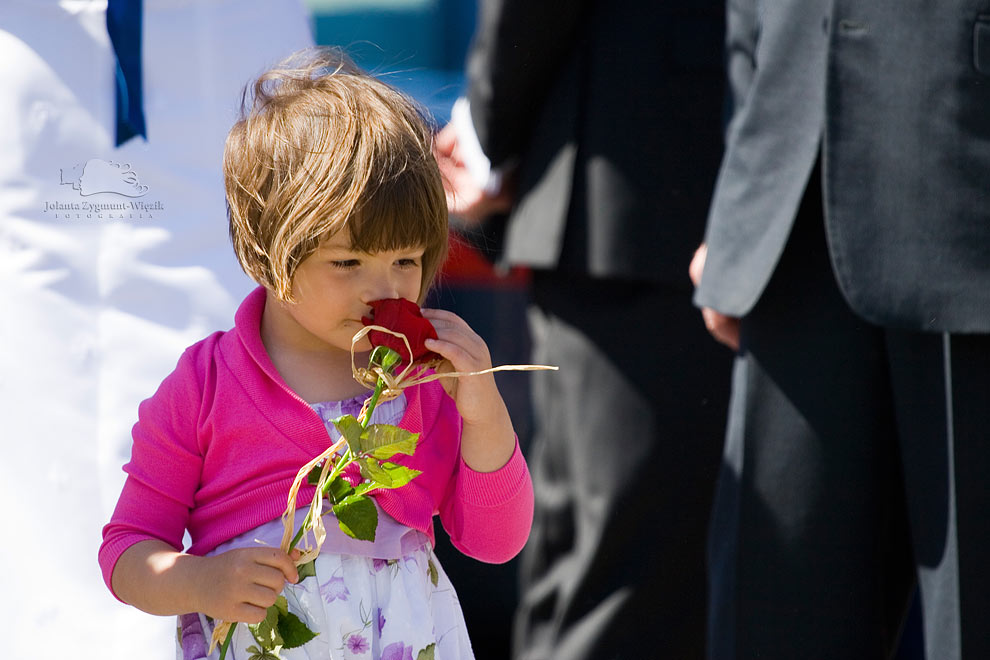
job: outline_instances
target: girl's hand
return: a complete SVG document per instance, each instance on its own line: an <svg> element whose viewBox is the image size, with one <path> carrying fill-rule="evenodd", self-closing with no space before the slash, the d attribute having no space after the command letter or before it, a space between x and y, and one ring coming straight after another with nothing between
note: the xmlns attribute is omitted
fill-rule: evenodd
<svg viewBox="0 0 990 660"><path fill-rule="evenodd" d="M298 582L298 573L290 556L277 548L259 547L232 550L215 556L203 558L199 611L215 619L248 623L257 623L265 619L267 608L274 604L286 581L293 583Z"/></svg>
<svg viewBox="0 0 990 660"><path fill-rule="evenodd" d="M455 372L473 372L485 370L492 366L489 351L484 340L473 331L463 319L449 311L437 309L422 309L423 316L428 319L437 331L438 340L425 339L424 346L450 361ZM504 407L492 373L458 379L455 387L449 390L466 425L491 423L493 416L497 415L499 406Z"/></svg>
<svg viewBox="0 0 990 660"><path fill-rule="evenodd" d="M174 615L200 611L217 620L257 623L265 618L267 608L274 604L286 581L298 582L298 574L291 557L277 548L265 547L238 549L210 557L188 555L159 540L144 540L133 545L122 553L113 571L112 584L114 592L121 600L149 613L159 615Z"/></svg>
<svg viewBox="0 0 990 660"><path fill-rule="evenodd" d="M486 472L497 470L508 461L515 449L515 437L507 409L495 383L494 374L460 377L451 393L463 421L461 454L467 464L477 471ZM454 371L463 372L484 371L492 366L489 350L484 340L473 331L463 319L449 311L436 309L423 309L422 314L433 324L438 336L438 340L426 339L425 346L450 361Z"/></svg>

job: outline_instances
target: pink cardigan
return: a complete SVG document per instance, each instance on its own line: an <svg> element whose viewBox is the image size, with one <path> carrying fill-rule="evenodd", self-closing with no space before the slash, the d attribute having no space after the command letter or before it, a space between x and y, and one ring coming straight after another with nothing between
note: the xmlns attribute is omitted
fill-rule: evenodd
<svg viewBox="0 0 990 660"><path fill-rule="evenodd" d="M233 537L279 517L284 511L289 487L299 468L329 446L329 436L317 413L285 384L275 369L261 341L259 330L266 292L259 287L244 300L236 314L234 330L216 333L188 348L155 394L140 405L138 422L134 425L131 461L123 469L129 474L111 521L105 526L98 558L108 587L117 560L128 547L142 540L159 539L180 550L187 528L192 542L188 553L202 555ZM433 516L438 514L454 545L467 555L493 564L507 561L518 553L528 538L533 512L533 491L528 469L518 446L507 464L491 474L475 472L459 457L460 419L453 401L436 382L406 389L407 409L399 426L422 434L414 456L394 459L423 473L401 489L380 491L375 496L382 509L401 523L424 532L434 541ZM305 507L313 497L313 487L301 488L297 505Z"/></svg>

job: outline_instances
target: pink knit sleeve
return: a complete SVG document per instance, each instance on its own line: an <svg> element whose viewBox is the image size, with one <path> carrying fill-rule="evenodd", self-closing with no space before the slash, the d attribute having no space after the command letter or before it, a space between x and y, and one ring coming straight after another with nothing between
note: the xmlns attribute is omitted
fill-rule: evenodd
<svg viewBox="0 0 990 660"><path fill-rule="evenodd" d="M133 440L131 459L124 469L128 476L110 522L103 528L103 542L99 551L99 561L106 584L112 591L112 577L115 566L122 553L137 542L152 539L162 540L179 551L202 470L202 460L197 441L197 420L202 403L202 365L196 365L202 355L202 344L186 350L176 368L163 382L155 394L140 404L138 418L132 432Z"/></svg>
<svg viewBox="0 0 990 660"><path fill-rule="evenodd" d="M533 518L534 495L530 474L517 440L515 451L509 461L501 469L487 473L477 472L460 459L452 495L441 510L441 519L454 545L467 555L488 563L504 563L517 555L528 539Z"/></svg>

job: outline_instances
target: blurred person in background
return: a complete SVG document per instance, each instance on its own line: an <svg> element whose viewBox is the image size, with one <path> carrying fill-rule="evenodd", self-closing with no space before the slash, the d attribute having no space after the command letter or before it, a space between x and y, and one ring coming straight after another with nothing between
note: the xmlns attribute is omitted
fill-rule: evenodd
<svg viewBox="0 0 990 660"><path fill-rule="evenodd" d="M738 350L723 467L713 514L712 551L711 657L716 658L887 658L895 649L916 581L922 605L928 659L990 658L988 556L990 493L985 484L990 464L990 336L990 21L986 2L955 0L937 3L818 0L785 3L733 0L728 5L729 70L733 108L724 157L710 212L706 242L692 264L697 301L715 338Z"/></svg>
<svg viewBox="0 0 990 660"><path fill-rule="evenodd" d="M688 659L704 657L706 529L723 436L730 354L706 344L705 330L693 311L685 268L701 231L721 149L723 6L720 2L645 4L632 1L555 3L514 0L484 0L467 65L468 97L455 105L451 123L438 135L437 150L448 184L448 204L466 223L488 221L487 232L507 210L500 264L532 269L530 325L534 362L561 366L560 372L532 376L535 428L531 459L537 502L533 532L522 558L521 598L514 634L514 657L520 660L647 657Z"/></svg>
<svg viewBox="0 0 990 660"><path fill-rule="evenodd" d="M7 571L1 615L9 631L4 653L14 658L165 658L174 655L174 621L145 617L106 596L94 558L101 530L122 487L136 406L174 366L183 347L212 327L230 323L238 300L252 287L230 254L220 165L224 138L236 116L244 83L287 54L313 42L302 3L261 0L147 0L102 2L15 1L0 5L0 221L0 344L0 416L3 420L5 458L0 463L0 493L9 505L3 563L31 569Z"/></svg>

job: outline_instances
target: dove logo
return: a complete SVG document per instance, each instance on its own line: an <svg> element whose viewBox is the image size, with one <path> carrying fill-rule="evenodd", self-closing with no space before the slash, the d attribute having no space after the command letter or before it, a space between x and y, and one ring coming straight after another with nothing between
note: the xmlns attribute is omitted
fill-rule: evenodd
<svg viewBox="0 0 990 660"><path fill-rule="evenodd" d="M129 164L116 163L96 158L92 158L84 164L79 164L67 169L60 169L62 185L69 185L82 196L86 196L102 193L111 193L133 198L144 196L149 190L148 186L141 184L138 176Z"/></svg>

